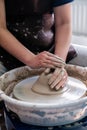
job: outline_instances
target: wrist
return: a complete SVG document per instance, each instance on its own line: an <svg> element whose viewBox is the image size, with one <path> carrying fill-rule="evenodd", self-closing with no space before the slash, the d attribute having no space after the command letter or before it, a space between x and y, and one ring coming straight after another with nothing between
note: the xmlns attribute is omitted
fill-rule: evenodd
<svg viewBox="0 0 87 130"><path fill-rule="evenodd" d="M24 64L28 65L29 67L31 63L31 62L35 56L35 54L33 54L33 53L29 51L24 57L23 60Z"/></svg>
<svg viewBox="0 0 87 130"><path fill-rule="evenodd" d="M66 65L65 60L57 55L54 56L58 59L57 60L58 64L57 65L58 68L64 68Z"/></svg>
<svg viewBox="0 0 87 130"><path fill-rule="evenodd" d="M57 58L64 62L66 62L66 58L57 54L55 54Z"/></svg>
<svg viewBox="0 0 87 130"><path fill-rule="evenodd" d="M55 53L56 56L60 58L60 59L66 63L66 56L64 55L62 55Z"/></svg>

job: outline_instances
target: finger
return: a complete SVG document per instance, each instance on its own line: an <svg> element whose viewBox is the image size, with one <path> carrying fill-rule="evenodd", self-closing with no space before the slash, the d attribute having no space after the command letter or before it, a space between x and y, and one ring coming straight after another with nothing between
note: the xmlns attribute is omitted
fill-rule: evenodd
<svg viewBox="0 0 87 130"><path fill-rule="evenodd" d="M44 73L47 74L50 72L50 68L46 68L48 69L45 69Z"/></svg>
<svg viewBox="0 0 87 130"><path fill-rule="evenodd" d="M61 71L61 70L62 69L56 68L54 72L48 82L49 85L51 85L56 79Z"/></svg>
<svg viewBox="0 0 87 130"><path fill-rule="evenodd" d="M67 80L67 76L64 76L61 80L55 87L56 90L58 90L66 85Z"/></svg>
<svg viewBox="0 0 87 130"><path fill-rule="evenodd" d="M62 62L57 60L57 59L49 57L48 59L45 59L49 62L51 62L49 63L56 67L60 68L64 68L65 67L65 63Z"/></svg>
<svg viewBox="0 0 87 130"><path fill-rule="evenodd" d="M59 66L60 65L58 64L63 65L65 66L65 62L59 59L54 56L49 56L45 59L48 60L52 61L55 65L55 66Z"/></svg>
<svg viewBox="0 0 87 130"><path fill-rule="evenodd" d="M47 63L44 62L40 64L42 65L41 66L45 68L55 68L55 66L51 64L46 62Z"/></svg>
<svg viewBox="0 0 87 130"><path fill-rule="evenodd" d="M43 52L43 57L41 61L41 62L45 64L46 63L51 65L52 67L52 65L56 67L64 67L65 66L65 62L61 60L60 61L60 57L58 60L58 57L53 54L52 54L48 52Z"/></svg>
<svg viewBox="0 0 87 130"><path fill-rule="evenodd" d="M47 52L47 55L54 58L59 61L65 63L65 62L62 58L57 56L57 55Z"/></svg>
<svg viewBox="0 0 87 130"><path fill-rule="evenodd" d="M54 55L57 59L65 63L65 62L62 58L57 56L58 55Z"/></svg>
<svg viewBox="0 0 87 130"><path fill-rule="evenodd" d="M65 66L66 65L60 62L51 61L53 62L51 64L57 68L57 67L60 68L64 68Z"/></svg>
<svg viewBox="0 0 87 130"><path fill-rule="evenodd" d="M60 81L63 77L65 72L62 70L59 74L54 81L50 86L51 88L55 88L55 87Z"/></svg>
<svg viewBox="0 0 87 130"><path fill-rule="evenodd" d="M53 59L54 61L54 59L63 63L65 63L65 61L61 58L56 55L46 51L42 51L44 52L39 53L46 57L54 58Z"/></svg>
<svg viewBox="0 0 87 130"><path fill-rule="evenodd" d="M55 61L53 61L50 59L44 59L42 62L42 63L44 66L48 66L49 65L51 69L51 67L54 68L58 68L56 67L60 68L64 68L65 64L60 63Z"/></svg>

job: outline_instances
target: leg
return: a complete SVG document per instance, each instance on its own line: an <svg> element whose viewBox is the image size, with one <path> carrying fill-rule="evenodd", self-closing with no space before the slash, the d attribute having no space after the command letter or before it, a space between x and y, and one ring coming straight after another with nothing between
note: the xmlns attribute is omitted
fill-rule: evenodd
<svg viewBox="0 0 87 130"><path fill-rule="evenodd" d="M0 60L0 76L6 72L8 70L6 68ZM0 103L0 107L1 109L1 105Z"/></svg>
<svg viewBox="0 0 87 130"><path fill-rule="evenodd" d="M0 76L6 72L8 70L6 68L0 60ZM1 109L1 105L0 107Z"/></svg>
<svg viewBox="0 0 87 130"><path fill-rule="evenodd" d="M85 67L87 66L87 46L74 44L73 45L77 53L77 56L75 58L68 62L70 64L77 65Z"/></svg>
<svg viewBox="0 0 87 130"><path fill-rule="evenodd" d="M2 102L0 98L0 127L1 129L5 129L4 120L3 107L3 100ZM0 62L0 76L6 72L7 70L4 66L2 62Z"/></svg>
<svg viewBox="0 0 87 130"><path fill-rule="evenodd" d="M0 62L0 76L6 72L7 70L5 66L4 66L2 62Z"/></svg>

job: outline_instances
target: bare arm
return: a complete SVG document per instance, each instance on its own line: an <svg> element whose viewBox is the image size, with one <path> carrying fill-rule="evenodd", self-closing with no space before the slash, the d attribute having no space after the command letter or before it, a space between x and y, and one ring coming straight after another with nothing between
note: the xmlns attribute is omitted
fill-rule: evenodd
<svg viewBox="0 0 87 130"><path fill-rule="evenodd" d="M52 67L56 65L54 64L58 64L55 61L56 59L54 55L50 53L45 51L41 53L40 53L37 55L34 54L26 48L11 34L6 27L6 23L5 10L4 0L0 0L0 46L4 48L6 50L11 54L21 61L25 64L28 65L33 68L46 67Z"/></svg>
<svg viewBox="0 0 87 130"><path fill-rule="evenodd" d="M55 31L56 29L55 38L55 54L57 55L66 61L66 58L68 50L70 45L71 35L72 30L71 27L71 6L70 4L67 4L57 7L54 8L54 12L55 24Z"/></svg>
<svg viewBox="0 0 87 130"><path fill-rule="evenodd" d="M7 29L6 26L6 22L5 11L4 0L0 0L0 46L1 46L10 53L17 58L21 60L19 61L23 61L25 63L28 61L26 60L30 58L35 54L32 53L21 44L20 43Z"/></svg>
<svg viewBox="0 0 87 130"><path fill-rule="evenodd" d="M54 13L55 29L55 54L60 57L65 61L66 61L66 57L69 49L71 36L71 31L72 33L71 26L71 6L70 4L67 4L57 7L54 8ZM49 81L50 86L51 88L55 88L57 91L60 87L64 87L67 80L68 75L67 74L66 70L63 68L61 72L62 73L58 73L58 71L60 71L61 68L57 68L54 72L52 76Z"/></svg>

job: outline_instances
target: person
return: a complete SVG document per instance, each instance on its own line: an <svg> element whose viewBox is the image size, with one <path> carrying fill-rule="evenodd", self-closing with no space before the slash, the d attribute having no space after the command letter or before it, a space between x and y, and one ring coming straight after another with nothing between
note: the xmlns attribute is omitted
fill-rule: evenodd
<svg viewBox="0 0 87 130"><path fill-rule="evenodd" d="M0 75L1 75L7 71L21 66L26 65L34 69L37 68L56 68L58 60L56 59L58 58L62 59L62 61L66 62L71 40L72 31L71 20L71 2L74 0L52 0L54 1L48 0L25 0L27 1L21 0L0 0ZM60 86L57 86L58 87L63 86L66 81L67 77L67 73L68 72L64 71L64 74L61 80ZM56 75L57 71L58 70L55 70L54 75Z"/></svg>
<svg viewBox="0 0 87 130"><path fill-rule="evenodd" d="M25 64L29 66L34 69L35 68L42 68L40 67L47 68L56 68L56 67L58 63L58 57L62 59L65 63L66 62L67 54L69 49L72 31L71 24L71 6L70 2L74 1L72 0L55 0L53 1L49 0L45 1L41 0L27 0L26 2L22 0L11 0L0 0L0 56L1 68L5 67L4 71L2 71L2 73L6 71L7 70L15 68ZM55 88L54 87L58 89L61 86L63 86L67 78L67 74L65 70L64 73L60 81L60 85L58 85L57 81L55 84L55 78L57 78L58 77L57 72L58 71L54 71L53 76L55 77L54 82L52 81L55 85L51 87ZM53 47L54 49L54 53L53 55L50 51Z"/></svg>

